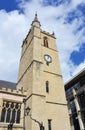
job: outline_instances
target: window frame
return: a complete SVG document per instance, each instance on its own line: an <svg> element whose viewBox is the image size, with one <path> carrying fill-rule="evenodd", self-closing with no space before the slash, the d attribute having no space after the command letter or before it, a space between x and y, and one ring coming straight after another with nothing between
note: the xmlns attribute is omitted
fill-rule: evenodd
<svg viewBox="0 0 85 130"><path fill-rule="evenodd" d="M21 105L20 101L19 103L11 101L3 101L2 109L1 113L1 117L0 122L6 123L10 123L11 120L14 124L15 123L19 124L20 123L21 109ZM18 107L15 106L18 104ZM19 112L17 115L18 110ZM10 110L10 111L9 112L9 110ZM5 112L4 113L4 111L5 111ZM19 116L19 117L18 118L18 116Z"/></svg>

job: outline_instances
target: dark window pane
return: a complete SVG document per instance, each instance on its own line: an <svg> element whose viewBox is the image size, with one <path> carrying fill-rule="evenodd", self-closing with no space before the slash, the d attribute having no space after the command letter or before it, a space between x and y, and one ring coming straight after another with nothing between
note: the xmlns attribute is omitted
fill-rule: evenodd
<svg viewBox="0 0 85 130"><path fill-rule="evenodd" d="M14 108L14 103L11 103L11 108Z"/></svg>
<svg viewBox="0 0 85 130"><path fill-rule="evenodd" d="M19 110L18 109L17 114L16 123L20 123L20 117L21 111Z"/></svg>
<svg viewBox="0 0 85 130"><path fill-rule="evenodd" d="M72 100L68 103L70 103L70 106L72 113L76 113L76 108L74 100Z"/></svg>
<svg viewBox="0 0 85 130"><path fill-rule="evenodd" d="M51 130L51 120L49 118L48 123L48 130Z"/></svg>
<svg viewBox="0 0 85 130"><path fill-rule="evenodd" d="M46 92L49 93L49 83L50 82L46 81Z"/></svg>
<svg viewBox="0 0 85 130"><path fill-rule="evenodd" d="M9 107L9 103L7 101L6 105L7 109Z"/></svg>
<svg viewBox="0 0 85 130"><path fill-rule="evenodd" d="M7 113L6 122L10 122L10 116L11 112L10 107L7 111Z"/></svg>
<svg viewBox="0 0 85 130"><path fill-rule="evenodd" d="M16 111L15 108L12 112L12 119L11 119L14 124L15 120Z"/></svg>
<svg viewBox="0 0 85 130"><path fill-rule="evenodd" d="M15 107L17 110L19 105L17 104L16 104Z"/></svg>
<svg viewBox="0 0 85 130"><path fill-rule="evenodd" d="M4 107L2 110L1 118L1 122L4 122L5 120L6 109Z"/></svg>

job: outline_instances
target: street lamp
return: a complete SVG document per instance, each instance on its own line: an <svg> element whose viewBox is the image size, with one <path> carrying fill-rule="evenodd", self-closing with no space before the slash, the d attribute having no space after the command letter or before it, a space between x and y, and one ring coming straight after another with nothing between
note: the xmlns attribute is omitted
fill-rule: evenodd
<svg viewBox="0 0 85 130"><path fill-rule="evenodd" d="M31 109L28 107L26 109L26 114L24 115L28 115Z"/></svg>

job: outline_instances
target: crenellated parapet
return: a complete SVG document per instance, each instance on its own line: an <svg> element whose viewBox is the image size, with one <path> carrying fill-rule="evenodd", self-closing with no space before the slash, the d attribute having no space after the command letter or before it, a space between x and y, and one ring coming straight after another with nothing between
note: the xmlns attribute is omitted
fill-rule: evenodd
<svg viewBox="0 0 85 130"><path fill-rule="evenodd" d="M2 87L1 89L0 87L0 93L5 93L9 94L22 96L26 96L27 92L26 90L22 90L24 91L16 89L6 88Z"/></svg>
<svg viewBox="0 0 85 130"><path fill-rule="evenodd" d="M48 32L41 30L42 34L43 33L56 39L54 31L51 35L49 32Z"/></svg>

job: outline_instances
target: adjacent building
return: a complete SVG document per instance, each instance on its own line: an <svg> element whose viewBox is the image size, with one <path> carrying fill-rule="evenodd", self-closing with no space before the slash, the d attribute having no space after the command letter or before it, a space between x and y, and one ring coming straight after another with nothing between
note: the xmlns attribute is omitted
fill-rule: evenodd
<svg viewBox="0 0 85 130"><path fill-rule="evenodd" d="M73 130L85 130L85 70L84 68L81 72L76 75L69 81L65 84L66 100L67 98L68 106L69 113L71 128Z"/></svg>
<svg viewBox="0 0 85 130"><path fill-rule="evenodd" d="M54 34L55 33L51 34L42 30L41 27L39 20L38 22L37 14L35 14L35 17L31 25L31 27L26 37L23 42L22 46L22 50L21 54L19 71L18 80L16 84L17 85L13 84L9 83L7 86L11 85L11 90L10 87L3 87L3 85L2 84L2 89L0 91L0 114L1 112L0 119L0 130L6 130L8 125L12 123L13 123L13 130L43 130L70 130L69 118L68 114L67 105L62 77L60 69L60 65L59 61L58 52L56 45L56 39ZM30 112L28 115L27 111L29 107ZM15 85L13 88L12 84L13 85Z"/></svg>

